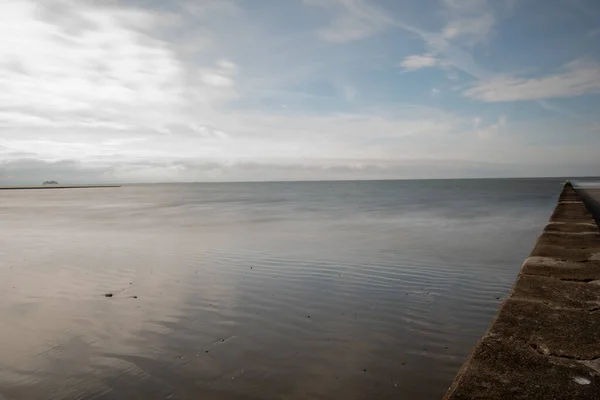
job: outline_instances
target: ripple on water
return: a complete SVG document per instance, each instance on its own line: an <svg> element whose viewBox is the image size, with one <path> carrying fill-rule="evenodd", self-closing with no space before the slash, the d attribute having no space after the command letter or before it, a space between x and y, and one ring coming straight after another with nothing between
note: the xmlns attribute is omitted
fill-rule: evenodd
<svg viewBox="0 0 600 400"><path fill-rule="evenodd" d="M441 397L470 350L487 327L549 214L559 185L554 180L524 181L494 182L382 182L134 186L93 191L12 191L2 194L3 225L0 234L0 317L2 321L0 356L0 393L11 398L60 399L167 398L263 399L274 398L394 398L427 399Z"/></svg>

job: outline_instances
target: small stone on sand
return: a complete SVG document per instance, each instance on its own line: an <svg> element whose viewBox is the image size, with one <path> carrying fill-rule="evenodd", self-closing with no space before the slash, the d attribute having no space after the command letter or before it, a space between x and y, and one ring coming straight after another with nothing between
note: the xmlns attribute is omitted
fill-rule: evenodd
<svg viewBox="0 0 600 400"><path fill-rule="evenodd" d="M591 382L592 381L584 377L574 377L573 380L577 383L581 385L589 385Z"/></svg>

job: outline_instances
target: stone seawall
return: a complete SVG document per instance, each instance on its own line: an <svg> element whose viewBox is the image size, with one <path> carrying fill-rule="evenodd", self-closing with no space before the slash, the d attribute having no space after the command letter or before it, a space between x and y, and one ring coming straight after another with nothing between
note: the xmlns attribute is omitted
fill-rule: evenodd
<svg viewBox="0 0 600 400"><path fill-rule="evenodd" d="M475 399L557 399L600 400L600 233L596 221L570 182L566 182L550 220L525 263L512 290L489 329L473 350L444 397L448 400Z"/></svg>

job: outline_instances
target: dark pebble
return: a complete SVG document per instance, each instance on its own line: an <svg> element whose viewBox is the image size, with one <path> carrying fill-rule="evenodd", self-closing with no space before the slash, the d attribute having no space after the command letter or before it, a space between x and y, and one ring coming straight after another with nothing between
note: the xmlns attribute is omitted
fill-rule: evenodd
<svg viewBox="0 0 600 400"><path fill-rule="evenodd" d="M107 293L106 292L105 297L113 297L113 294L111 293Z"/></svg>
<svg viewBox="0 0 600 400"><path fill-rule="evenodd" d="M135 299L139 298L138 297L138 296L133 295L135 296L131 296Z"/></svg>
<svg viewBox="0 0 600 400"><path fill-rule="evenodd" d="M307 318L311 318L309 314L307 317Z"/></svg>
<svg viewBox="0 0 600 400"><path fill-rule="evenodd" d="M205 350L205 353L209 353L209 350Z"/></svg>
<svg viewBox="0 0 600 400"><path fill-rule="evenodd" d="M363 369L363 372L366 372L367 370L368 369Z"/></svg>

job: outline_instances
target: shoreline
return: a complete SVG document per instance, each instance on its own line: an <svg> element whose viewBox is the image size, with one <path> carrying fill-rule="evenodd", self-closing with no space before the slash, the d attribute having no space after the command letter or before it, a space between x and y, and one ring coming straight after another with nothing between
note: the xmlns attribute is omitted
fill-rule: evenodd
<svg viewBox="0 0 600 400"><path fill-rule="evenodd" d="M73 189L96 188L120 188L122 185L36 185L32 185L28 186L0 186L0 190L26 190L47 189Z"/></svg>

